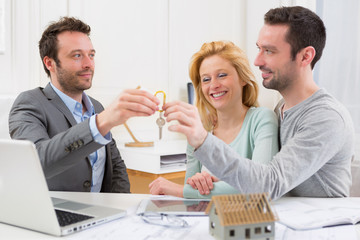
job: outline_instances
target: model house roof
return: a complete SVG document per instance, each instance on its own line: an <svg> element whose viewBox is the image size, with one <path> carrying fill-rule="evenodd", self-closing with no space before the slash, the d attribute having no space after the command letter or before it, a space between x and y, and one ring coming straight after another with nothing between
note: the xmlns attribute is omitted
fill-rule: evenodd
<svg viewBox="0 0 360 240"><path fill-rule="evenodd" d="M220 222L222 226L228 226L244 224L248 224L264 222L272 222L277 220L277 218L272 211L269 203L267 194L263 193L259 194L243 194L225 195L213 196L211 201L206 210L208 215L213 205L215 206L215 211L219 218Z"/></svg>

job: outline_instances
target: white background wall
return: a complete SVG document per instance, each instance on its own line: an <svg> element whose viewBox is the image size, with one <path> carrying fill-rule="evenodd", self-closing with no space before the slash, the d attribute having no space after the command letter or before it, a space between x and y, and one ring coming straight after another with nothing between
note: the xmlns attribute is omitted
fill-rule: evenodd
<svg viewBox="0 0 360 240"><path fill-rule="evenodd" d="M90 95L100 100L105 106L125 88L134 88L139 85L143 88L153 92L163 89L167 94L167 100L187 100L186 83L190 81L188 74L188 65L192 54L199 50L203 42L218 40L231 40L247 52L250 62L254 61L257 51L255 43L260 29L263 24L263 16L271 8L283 5L302 5L315 10L315 1L247 0L104 0L58 0L54 1L44 0L0 0L0 7L4 10L5 50L0 56L0 95L16 95L22 91L39 86L45 86L49 80L44 72L38 51L38 42L43 31L50 21L58 20L60 16L74 16L80 18L92 27L91 39L96 50L96 66L92 89L88 91ZM155 117L130 119L128 123L136 136L141 140L155 140L158 133ZM275 92L262 88L260 72L253 67L256 76L261 87L260 100L261 105L273 108L279 97ZM123 127L119 126L112 131L118 139L126 141L132 140ZM165 130L164 137L169 139L182 137L177 135L172 135Z"/></svg>

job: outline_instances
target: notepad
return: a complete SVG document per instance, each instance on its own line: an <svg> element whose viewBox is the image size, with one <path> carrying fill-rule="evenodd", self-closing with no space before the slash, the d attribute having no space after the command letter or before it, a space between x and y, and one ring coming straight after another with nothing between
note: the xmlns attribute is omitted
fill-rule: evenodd
<svg viewBox="0 0 360 240"><path fill-rule="evenodd" d="M306 230L348 224L356 224L360 222L360 198L298 198L290 197L288 198L283 198L278 200L273 203L273 207L275 208L279 218L279 222L295 230Z"/></svg>

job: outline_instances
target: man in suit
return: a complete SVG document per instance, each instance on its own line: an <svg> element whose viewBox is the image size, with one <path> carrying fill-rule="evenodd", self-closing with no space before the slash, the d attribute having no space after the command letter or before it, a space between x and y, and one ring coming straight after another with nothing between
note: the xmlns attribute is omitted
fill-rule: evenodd
<svg viewBox="0 0 360 240"><path fill-rule="evenodd" d="M130 193L130 186L126 168L110 132L113 127L125 123L130 117L139 116L151 116L158 108L159 100L150 93L138 89L126 90L106 109L96 100L88 96L84 91L91 87L94 70L94 63L95 51L89 37L90 33L90 26L77 19L65 17L47 27L39 43L39 49L44 68L51 81L44 89L40 87L21 93L15 101L9 116L9 131L12 139L26 139L35 143L47 181L49 190L68 191L119 192Z"/></svg>

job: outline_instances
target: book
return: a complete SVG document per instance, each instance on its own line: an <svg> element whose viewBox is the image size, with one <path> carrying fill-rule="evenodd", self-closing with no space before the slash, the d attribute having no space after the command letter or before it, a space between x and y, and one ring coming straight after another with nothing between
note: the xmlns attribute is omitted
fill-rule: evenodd
<svg viewBox="0 0 360 240"><path fill-rule="evenodd" d="M279 220L278 222L290 228L297 230L307 230L341 225L350 224L354 225L360 222L360 198L312 198L290 197L284 197L273 202L272 205L278 216Z"/></svg>

